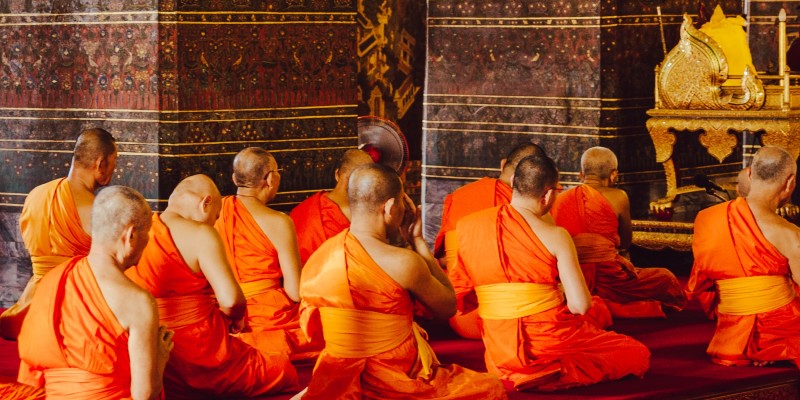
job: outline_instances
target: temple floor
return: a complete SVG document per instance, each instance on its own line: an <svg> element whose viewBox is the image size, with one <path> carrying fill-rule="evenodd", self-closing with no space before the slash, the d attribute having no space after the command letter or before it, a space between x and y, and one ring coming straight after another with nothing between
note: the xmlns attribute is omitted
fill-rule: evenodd
<svg viewBox="0 0 800 400"><path fill-rule="evenodd" d="M650 369L643 379L630 378L556 392L517 392L509 387L509 399L690 399L721 398L728 399L743 398L784 399L799 398L800 378L797 367L787 361L764 367L725 367L711 363L704 350L714 331L714 322L707 319L697 307L690 306L687 310L672 314L666 319L617 319L611 329L618 332L632 336L646 345L652 353ZM484 371L483 354L484 348L481 341L463 339L456 336L445 323L427 323L425 327L431 336L431 344L442 363L456 363L475 370ZM7 381L16 376L19 360L15 342L0 340L0 379ZM313 364L307 361L297 365L301 383L305 384L310 380ZM259 397L259 399L290 399L290 395Z"/></svg>

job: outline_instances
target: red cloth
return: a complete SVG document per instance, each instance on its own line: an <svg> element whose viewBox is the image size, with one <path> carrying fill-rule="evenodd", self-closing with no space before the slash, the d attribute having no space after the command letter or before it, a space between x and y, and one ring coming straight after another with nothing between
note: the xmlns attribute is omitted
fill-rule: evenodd
<svg viewBox="0 0 800 400"><path fill-rule="evenodd" d="M262 281L270 282L273 289L266 290L247 298L247 323L250 330L239 335L242 340L254 347L275 351L282 350L287 356L299 358L315 358L324 343L310 344L299 325L299 304L290 299L282 286L282 271L280 267L277 250L244 205L233 196L227 196L222 199L222 207L220 215L215 225L223 239L228 259L231 265L234 275L239 283Z"/></svg>
<svg viewBox="0 0 800 400"><path fill-rule="evenodd" d="M16 303L0 315L0 336L11 339L16 337L20 330L35 292L37 282L50 269L76 256L88 254L91 244L91 237L83 229L67 178L60 178L36 187L30 192L25 201L20 218L20 224L23 241L31 257L34 275Z"/></svg>
<svg viewBox="0 0 800 400"><path fill-rule="evenodd" d="M693 244L694 264L686 290L691 298L714 299L716 294L715 281L725 279L769 275L790 276L789 261L764 237L745 199L737 198L736 200L716 205L701 211L695 219ZM717 313L717 328L707 350L715 362L727 365L748 364L751 360L762 361L791 360L797 364L800 357L800 299L796 298L790 303L772 311L751 315L730 315ZM716 306L714 301L706 307Z"/></svg>
<svg viewBox="0 0 800 400"><path fill-rule="evenodd" d="M284 353L269 354L261 353L239 339L228 335L228 326L213 297L213 291L207 279L200 273L195 273L186 265L171 236L169 229L158 216L154 215L149 242L138 265L126 271L126 275L137 284L151 292L158 302L160 322L175 331L173 339L174 343L164 375L165 392L169 398L195 398L232 396L247 397L268 393L295 389L297 385L297 374Z"/></svg>
<svg viewBox="0 0 800 400"><path fill-rule="evenodd" d="M19 382L38 387L44 385L49 399L130 399L131 375L128 347L128 333L120 324L105 300L85 257L76 257L55 268L41 280L28 316L18 339L21 362L19 376Z"/></svg>
<svg viewBox="0 0 800 400"><path fill-rule="evenodd" d="M417 356L416 342L413 333L395 348L368 358L336 358L323 350L317 362L305 399L377 398L452 399L506 399L505 391L497 378L472 371L456 365L434 365L430 381L417 376L420 362ZM301 282L301 323L312 338L321 334L325 327L321 324L318 308L331 307L364 310L386 314L407 315L410 321L413 310L413 303L407 291L399 285L376 264L354 236L345 231L329 240L313 255L304 269ZM344 287L335 283L343 280L347 282Z"/></svg>
<svg viewBox="0 0 800 400"><path fill-rule="evenodd" d="M664 268L637 268L627 259L619 255L616 248L620 244L618 216L609 202L600 192L588 185L581 185L560 194L557 198L551 212L556 224L566 229L573 238L584 275L591 291L606 300L614 317L664 317L662 306L680 310L685 307L686 299L680 284L672 272Z"/></svg>
<svg viewBox="0 0 800 400"><path fill-rule="evenodd" d="M294 222L298 238L298 244L301 262L304 266L313 252L321 246L323 242L350 227L350 222L336 203L329 199L326 191L319 191L296 206L289 215Z"/></svg>
<svg viewBox="0 0 800 400"><path fill-rule="evenodd" d="M649 351L644 345L629 337L600 329L583 317L571 314L564 304L543 312L517 319L499 320L484 320L482 332L486 351L485 357L488 370L514 383L516 387L552 390L616 379L632 374L642 377L649 367ZM471 297L475 301L474 289L479 286L503 283L531 283L550 284L558 282L557 261L541 242L521 215L507 205L482 211L465 218L458 224L459 258L450 275L458 298L459 308L466 311Z"/></svg>
<svg viewBox="0 0 800 400"><path fill-rule="evenodd" d="M445 197L440 230L435 240L434 249L435 256L438 258L444 256L444 237L447 232L456 229L456 224L462 217L481 210L510 203L512 188L496 178L483 177L484 178L461 187Z"/></svg>

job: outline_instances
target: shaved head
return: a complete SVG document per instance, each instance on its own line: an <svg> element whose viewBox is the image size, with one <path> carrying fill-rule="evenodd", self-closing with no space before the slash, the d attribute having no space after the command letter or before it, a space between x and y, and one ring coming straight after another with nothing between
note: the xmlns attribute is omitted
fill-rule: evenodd
<svg viewBox="0 0 800 400"><path fill-rule="evenodd" d="M197 174L188 177L182 180L174 189L169 199L169 203L173 201L173 198L177 198L185 196L195 196L199 197L210 196L220 198L221 196L219 191L214 182L208 176L201 174Z"/></svg>
<svg viewBox="0 0 800 400"><path fill-rule="evenodd" d="M606 179L610 177L613 171L618 168L618 163L616 155L608 148L597 146L589 149L584 152L581 158L581 171L584 176L595 176L601 179Z"/></svg>
<svg viewBox="0 0 800 400"><path fill-rule="evenodd" d="M546 156L544 150L539 146L531 142L527 142L517 146L509 152L505 159L505 163L502 170L514 171L521 160L526 157L535 155Z"/></svg>
<svg viewBox="0 0 800 400"><path fill-rule="evenodd" d="M100 242L111 242L119 238L128 226L133 225L136 230L140 232L149 231L152 212L144 197L134 189L123 186L110 186L100 191L94 201L92 211L92 240Z"/></svg>
<svg viewBox="0 0 800 400"><path fill-rule="evenodd" d="M258 147L249 147L239 152L235 157L233 163L233 176L234 184L238 187L255 187L269 172L277 169L277 163L274 157L267 151Z"/></svg>
<svg viewBox="0 0 800 400"><path fill-rule="evenodd" d="M753 184L760 183L772 184L777 183L783 184L791 175L796 173L796 164L794 159L790 153L782 148L774 146L765 146L758 150L754 156L751 168L751 179Z"/></svg>
<svg viewBox="0 0 800 400"><path fill-rule="evenodd" d="M354 149L350 149L343 154L336 168L338 172L338 176L339 182L347 183L350 175L354 169L362 165L371 164L373 163L371 156L362 150Z"/></svg>
<svg viewBox="0 0 800 400"><path fill-rule="evenodd" d="M353 170L350 176L348 190L348 196L350 207L353 210L372 212L381 209L388 199L395 199L401 197L403 188L399 177L396 171L389 167L375 163L371 163L360 166Z"/></svg>
<svg viewBox="0 0 800 400"><path fill-rule="evenodd" d="M92 168L98 159L106 159L117 152L114 138L110 133L103 129L99 128L85 129L80 135L76 141L73 157L73 162L78 165L84 168Z"/></svg>
<svg viewBox="0 0 800 400"><path fill-rule="evenodd" d="M519 161L515 171L512 187L515 193L518 193L525 197L532 198L541 198L548 190L557 187L559 174L554 161L545 155L535 155L526 157Z"/></svg>

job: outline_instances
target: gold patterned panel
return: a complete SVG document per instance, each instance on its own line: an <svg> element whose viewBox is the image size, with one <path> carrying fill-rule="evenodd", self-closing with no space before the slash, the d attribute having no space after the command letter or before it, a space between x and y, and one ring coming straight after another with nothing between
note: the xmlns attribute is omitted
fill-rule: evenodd
<svg viewBox="0 0 800 400"><path fill-rule="evenodd" d="M667 55L656 71L656 88L657 104L658 108L692 110L742 110L759 109L763 106L765 99L764 89L761 81L746 69L742 78L741 88L722 91L721 86L728 78L728 65L726 56L720 46L709 36L693 27L691 17L685 13L680 32L681 38L678 44Z"/></svg>

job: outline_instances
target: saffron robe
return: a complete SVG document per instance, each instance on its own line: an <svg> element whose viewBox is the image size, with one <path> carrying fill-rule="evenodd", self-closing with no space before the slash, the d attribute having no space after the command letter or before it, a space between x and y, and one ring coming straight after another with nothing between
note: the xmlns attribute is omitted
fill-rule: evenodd
<svg viewBox="0 0 800 400"><path fill-rule="evenodd" d="M20 218L20 224L23 241L31 257L33 276L17 302L0 315L0 336L9 339L16 338L20 330L36 288L37 282L50 270L56 266L69 260L73 257L88 254L91 244L91 237L83 229L71 190L66 178L60 178L36 187L30 192L25 201Z"/></svg>
<svg viewBox="0 0 800 400"><path fill-rule="evenodd" d="M665 268L637 268L627 259L618 254L617 247L621 243L618 232L619 222L615 211L610 203L600 192L588 185L581 185L559 194L551 210L556 224L566 229L573 238L584 275L590 290L605 300L614 317L664 317L663 307L679 310L685 306L686 298L681 286L674 274Z"/></svg>
<svg viewBox="0 0 800 400"><path fill-rule="evenodd" d="M276 352L281 351L291 358L314 358L322 347L322 343L311 345L299 326L299 305L288 297L282 285L282 276L277 250L247 209L234 195L222 198L222 209L215 226L223 239L228 259L237 280L240 284L247 299L247 323L249 330L238 335L242 340L254 347L272 349Z"/></svg>
<svg viewBox="0 0 800 400"><path fill-rule="evenodd" d="M111 400L131 398L131 373L128 349L128 333L120 324L104 298L86 258L80 255L55 268L39 281L39 286L18 339L21 362L18 380L22 383L38 387L44 386L49 399L106 399Z"/></svg>
<svg viewBox="0 0 800 400"><path fill-rule="evenodd" d="M350 227L350 222L336 203L329 199L326 191L319 191L296 206L289 215L294 222L298 238L298 247L302 265L306 263L310 256L328 239Z"/></svg>
<svg viewBox="0 0 800 400"><path fill-rule="evenodd" d="M618 379L630 374L641 377L648 370L650 353L644 345L627 336L602 330L582 316L571 314L565 301L556 307L524 317L507 319L483 319L482 336L486 349L485 356L488 372L500 375L521 390L532 388L554 390ZM456 291L459 309L467 311L476 306L475 288L485 285L516 283L557 284L559 278L556 259L542 243L521 215L507 205L478 212L462 219L457 226L459 246L458 262L452 267L451 280Z"/></svg>
<svg viewBox="0 0 800 400"><path fill-rule="evenodd" d="M423 378L423 363L417 352L424 343L418 345L415 333L399 338L398 333L382 331L384 335L395 336L400 343L389 350L367 357L334 357L327 348L323 350L318 360L304 399L376 399L399 398L432 399L503 399L507 396L501 383L495 376L475 372L456 365L444 366L434 362L428 378ZM412 323L413 303L407 290L400 286L376 264L354 236L346 230L328 241L312 256L303 271L301 282L301 326L312 338L329 329L321 320L322 308L354 310L407 319L408 325ZM364 344L360 341L350 344L355 350Z"/></svg>
<svg viewBox="0 0 800 400"><path fill-rule="evenodd" d="M188 398L250 397L297 388L296 371L285 354L278 351L273 354L257 350L239 339L228 335L229 324L219 309L209 282L202 274L193 272L184 261L171 236L169 229L162 221L158 215L154 215L149 242L138 265L127 270L126 275L138 285L151 292L158 304L160 323L174 331L173 340L174 344L164 374L165 392L170 399Z"/></svg>
<svg viewBox="0 0 800 400"><path fill-rule="evenodd" d="M693 299L709 300L708 308L716 308L718 298L716 286L717 281L735 278L765 276L790 276L789 261L763 235L745 199L739 198L704 209L695 218L693 244L694 262L686 293ZM751 360L760 361L792 360L797 365L800 358L800 300L796 296L790 303L771 311L749 315L733 315L717 312L717 328L707 350L713 361L725 365L736 365L749 364Z"/></svg>

